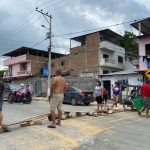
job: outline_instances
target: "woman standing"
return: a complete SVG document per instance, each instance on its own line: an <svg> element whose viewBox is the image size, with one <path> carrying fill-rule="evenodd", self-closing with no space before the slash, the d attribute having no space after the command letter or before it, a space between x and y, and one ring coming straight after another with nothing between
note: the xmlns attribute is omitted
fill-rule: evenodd
<svg viewBox="0 0 150 150"><path fill-rule="evenodd" d="M116 105L117 108L117 103L119 102L119 98L120 90L119 83L117 82L116 81L114 87L112 87L113 93L113 99L114 101L112 107L113 110L113 106Z"/></svg>
<svg viewBox="0 0 150 150"><path fill-rule="evenodd" d="M103 99L103 88L101 87L101 83L102 82L98 81L97 80L95 88L94 93L93 92L95 99L96 97L97 105L97 111L99 111L100 109L99 110L100 106L102 111L103 107L103 103L102 105Z"/></svg>
<svg viewBox="0 0 150 150"><path fill-rule="evenodd" d="M106 107L107 103L108 95L108 91L106 87L104 87L103 90L103 98L104 104Z"/></svg>

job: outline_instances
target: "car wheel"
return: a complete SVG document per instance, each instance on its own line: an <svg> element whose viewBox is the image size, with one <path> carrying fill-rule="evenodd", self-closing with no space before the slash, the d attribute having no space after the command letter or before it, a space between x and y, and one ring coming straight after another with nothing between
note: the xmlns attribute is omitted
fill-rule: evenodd
<svg viewBox="0 0 150 150"><path fill-rule="evenodd" d="M90 102L84 102L84 103L86 106L90 104Z"/></svg>
<svg viewBox="0 0 150 150"><path fill-rule="evenodd" d="M75 106L77 103L75 98L72 98L71 100L71 104Z"/></svg>

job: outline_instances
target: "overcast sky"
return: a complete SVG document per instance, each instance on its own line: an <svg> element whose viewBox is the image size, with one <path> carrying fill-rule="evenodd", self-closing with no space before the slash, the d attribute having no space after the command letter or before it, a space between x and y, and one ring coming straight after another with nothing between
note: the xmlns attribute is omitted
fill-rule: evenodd
<svg viewBox="0 0 150 150"><path fill-rule="evenodd" d="M38 6L39 10L43 9L43 12L49 12L52 16L52 31L54 36L53 39L53 44L52 51L56 52L65 53L69 53L69 38L87 33L88 32L73 34L68 35L70 36L65 36L59 37L55 35L60 35L88 30L98 28L105 27L127 21L150 17L150 0L0 0L0 56L5 53L16 49L22 46L32 47L44 50L47 50L48 42L49 41L45 40L44 41L47 30L41 27L41 25L45 25L48 29L49 26L42 15L34 10ZM136 31L128 24L123 24L125 25L111 27L110 29L118 33L123 35L125 30L132 31ZM1 56L0 60L2 60Z"/></svg>

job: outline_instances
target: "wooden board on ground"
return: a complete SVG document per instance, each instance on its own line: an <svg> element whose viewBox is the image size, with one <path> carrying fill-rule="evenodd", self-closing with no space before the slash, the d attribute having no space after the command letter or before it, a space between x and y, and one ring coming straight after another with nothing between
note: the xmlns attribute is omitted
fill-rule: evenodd
<svg viewBox="0 0 150 150"><path fill-rule="evenodd" d="M2 128L4 127L0 127L0 133L6 132L10 132L12 130L10 128L6 127Z"/></svg>
<svg viewBox="0 0 150 150"><path fill-rule="evenodd" d="M48 118L46 117L50 114L48 113L46 114L45 114L34 116L30 118L20 121L6 125L8 127L10 127L16 125L20 125L22 127L34 125L41 125L42 124L42 120L46 118Z"/></svg>

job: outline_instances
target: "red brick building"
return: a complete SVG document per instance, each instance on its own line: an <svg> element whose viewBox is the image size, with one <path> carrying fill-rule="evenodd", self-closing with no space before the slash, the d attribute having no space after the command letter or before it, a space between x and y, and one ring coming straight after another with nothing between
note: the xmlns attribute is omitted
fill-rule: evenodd
<svg viewBox="0 0 150 150"><path fill-rule="evenodd" d="M58 68L61 68L63 71L68 73L68 75L77 76L91 76L97 78L99 74L103 74L111 72L119 71L124 70L125 58L125 49L115 44L115 43L119 43L123 38L122 36L108 29L104 29L106 30L103 30L88 34L76 37L70 39L70 54L67 55L60 58L53 59L52 62L52 67L53 71ZM76 42L80 43L80 45L75 47L72 47L72 41L76 41Z"/></svg>

